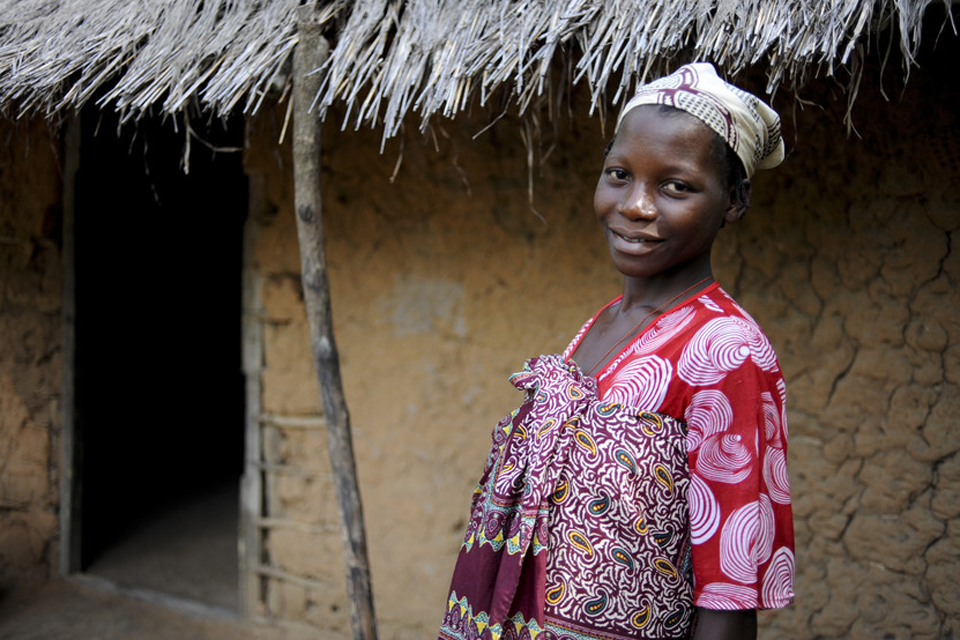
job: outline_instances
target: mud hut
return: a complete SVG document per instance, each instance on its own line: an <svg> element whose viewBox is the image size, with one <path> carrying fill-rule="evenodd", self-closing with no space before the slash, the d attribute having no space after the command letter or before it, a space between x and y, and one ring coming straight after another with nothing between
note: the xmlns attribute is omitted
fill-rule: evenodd
<svg viewBox="0 0 960 640"><path fill-rule="evenodd" d="M561 350L588 314L617 293L618 283L591 217L591 195L610 118L638 81L691 59L706 59L773 102L785 117L789 158L779 170L756 176L754 209L744 223L720 236L717 277L766 328L787 376L797 543L797 603L760 619L764 636L790 638L945 638L960 635L960 320L960 262L953 250L960 222L956 4L948 1L606 2L368 0L308 5L331 51L316 70L311 115L322 124L322 197L333 310L364 510L379 630L384 637L421 638L436 628L472 490L494 422L517 401L505 378L530 355ZM296 225L291 135L299 1L133 2L110 0L9 0L0 7L0 362L0 588L12 589L56 575L231 612L269 624L321 629L324 637L347 637L350 627L339 519L305 311Z"/></svg>

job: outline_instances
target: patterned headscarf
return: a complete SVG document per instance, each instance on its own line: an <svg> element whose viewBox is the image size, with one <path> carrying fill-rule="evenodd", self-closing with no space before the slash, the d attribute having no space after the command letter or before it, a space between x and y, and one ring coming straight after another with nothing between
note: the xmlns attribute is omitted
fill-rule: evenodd
<svg viewBox="0 0 960 640"><path fill-rule="evenodd" d="M752 176L756 169L772 168L781 163L785 154L779 116L771 107L755 96L721 79L711 64L701 62L684 65L671 74L639 87L639 91L625 106L618 119L617 128L629 110L640 105L667 105L684 111L702 121L725 140L742 161L748 177Z"/></svg>

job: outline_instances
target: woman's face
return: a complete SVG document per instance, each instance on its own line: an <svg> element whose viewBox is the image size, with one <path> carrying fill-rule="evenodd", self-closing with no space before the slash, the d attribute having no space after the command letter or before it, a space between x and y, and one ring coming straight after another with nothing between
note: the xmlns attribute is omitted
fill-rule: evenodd
<svg viewBox="0 0 960 640"><path fill-rule="evenodd" d="M715 134L704 124L684 112L662 113L657 106L645 106L632 109L624 118L607 156L595 192L594 207L607 241L613 262L620 272L629 277L646 278L681 275L687 269L694 278L705 266L709 275L710 250L717 233L725 221L734 222L742 216L744 210L736 202L733 189L726 184L722 163L717 160Z"/></svg>

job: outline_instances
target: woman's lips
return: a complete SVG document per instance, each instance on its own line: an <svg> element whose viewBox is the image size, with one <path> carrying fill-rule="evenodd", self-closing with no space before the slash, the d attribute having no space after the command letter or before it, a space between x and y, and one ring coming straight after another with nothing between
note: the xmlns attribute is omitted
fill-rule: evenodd
<svg viewBox="0 0 960 640"><path fill-rule="evenodd" d="M636 234L628 235L622 232L612 229L610 230L616 238L631 245L650 245L664 241L660 238L644 234Z"/></svg>

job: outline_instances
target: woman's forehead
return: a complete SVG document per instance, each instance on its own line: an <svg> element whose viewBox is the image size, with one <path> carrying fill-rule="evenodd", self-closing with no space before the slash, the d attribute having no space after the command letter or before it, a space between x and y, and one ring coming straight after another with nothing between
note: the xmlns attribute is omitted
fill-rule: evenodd
<svg viewBox="0 0 960 640"><path fill-rule="evenodd" d="M621 122L613 141L611 151L624 152L638 146L653 146L662 147L661 151L669 151L673 149L686 153L697 151L712 155L716 148L717 136L709 127L694 117L680 110L660 107L655 105L641 105L628 112Z"/></svg>

